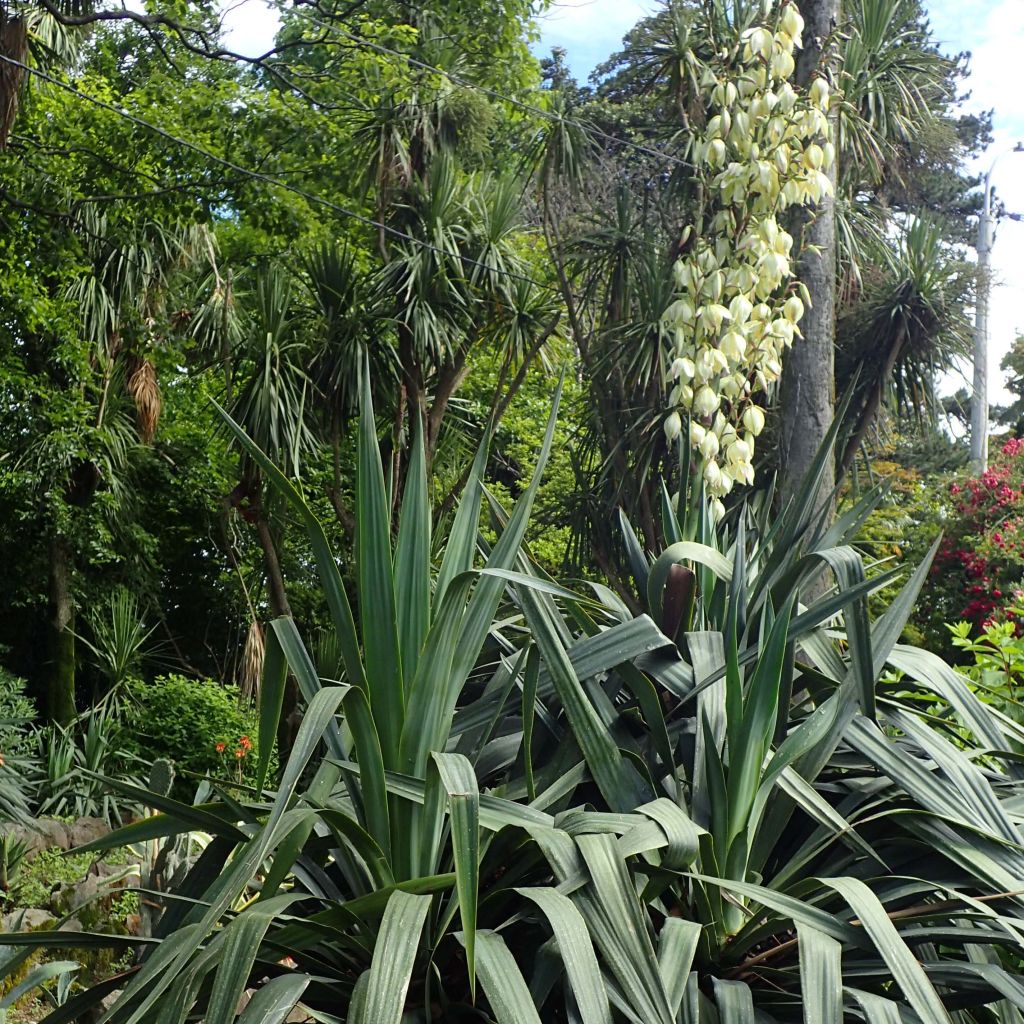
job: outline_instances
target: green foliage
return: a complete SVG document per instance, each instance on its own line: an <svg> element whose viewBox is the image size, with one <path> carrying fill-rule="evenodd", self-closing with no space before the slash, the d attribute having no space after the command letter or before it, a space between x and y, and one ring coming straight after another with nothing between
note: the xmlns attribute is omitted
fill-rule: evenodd
<svg viewBox="0 0 1024 1024"><path fill-rule="evenodd" d="M29 728L36 722L37 712L34 702L26 695L26 681L16 676L0 666L0 754L22 756L27 756L33 752L34 746Z"/></svg>
<svg viewBox="0 0 1024 1024"><path fill-rule="evenodd" d="M41 851L22 865L15 882L9 891L7 897L9 905L18 908L37 908L49 910L52 892L63 884L79 882L85 877L96 858L90 853L68 854L56 846Z"/></svg>
<svg viewBox="0 0 1024 1024"><path fill-rule="evenodd" d="M184 773L234 779L238 760L234 755L243 736L249 738L255 747L258 729L254 714L240 708L238 690L209 679L198 680L172 674L160 677L150 683L135 681L128 686L125 704L124 747L132 754L147 761L161 759L173 762L176 774L176 791L190 799L196 780L182 777ZM243 760L247 765L256 758L246 749Z"/></svg>
<svg viewBox="0 0 1024 1024"><path fill-rule="evenodd" d="M421 461L411 468L394 549L373 419L366 397L360 431L358 617L354 617L321 529L291 484L264 459L263 467L307 525L344 660L344 684L318 678L292 620L276 619L264 669L262 735L274 735L287 671L297 674L307 703L303 722L274 795L247 804L176 805L91 845L94 851L139 838L203 829L214 837L182 886L202 896L197 912L167 911L160 944L111 1009L112 1022L145 1020L159 1002L166 1020L220 1019L284 952L294 961L282 1006L301 1001L327 1020L428 1022L438 1001L456 1016L475 1008L499 1021L558 1022L579 1019L701 1024L733 1020L837 1020L870 1006L871 1018L988 1024L992 1007L1016 989L1003 960L1020 957L1024 900L1007 882L1024 871L1013 812L1021 784L1011 747L1024 733L1012 719L994 716L940 659L897 641L928 573L926 560L873 623L867 613L867 596L887 579L870 580L850 541L878 498L871 493L831 527L813 521L814 478L778 518L765 506L741 506L717 534L698 490L678 516L664 493L661 516L672 545L648 556L631 530L626 537L645 615L634 619L606 592L602 602L582 598L537 575L520 550L536 479L511 513L493 508L502 529L482 569L474 557L485 451L478 457L436 575L430 566L429 506ZM826 566L837 589L800 604ZM79 1011L102 998L99 990L82 996ZM540 457L550 454L553 418ZM688 578L689 598L674 591Z"/></svg>
<svg viewBox="0 0 1024 1024"><path fill-rule="evenodd" d="M1021 686L1024 681L1024 637L1021 636L1017 619L1024 614L1024 608L1010 607L1015 616L1013 621L992 622L984 624L977 636L977 626L970 622L962 621L948 626L954 648L971 656L974 660L962 669L975 684L981 698L1018 722L1024 723L1024 705L1021 701Z"/></svg>
<svg viewBox="0 0 1024 1024"><path fill-rule="evenodd" d="M76 817L100 817L110 824L119 823L136 815L141 809L138 801L112 790L105 780L113 777L132 782L145 761L134 753L130 731L117 713L105 705L91 710L67 727L55 724L36 731L38 772L34 781L34 796L40 815Z"/></svg>

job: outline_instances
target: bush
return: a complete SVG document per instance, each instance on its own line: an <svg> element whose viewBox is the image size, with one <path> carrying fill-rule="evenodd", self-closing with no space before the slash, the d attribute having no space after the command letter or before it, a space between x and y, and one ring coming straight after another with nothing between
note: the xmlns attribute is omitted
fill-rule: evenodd
<svg viewBox="0 0 1024 1024"><path fill-rule="evenodd" d="M133 682L129 687L130 698L125 709L125 722L131 751L148 761L166 757L175 763L179 787L183 784L190 797L194 782L182 778L182 773L237 778L239 765L245 778L245 766L255 762L255 739L258 730L256 715L240 709L238 689L209 679L196 680L174 674L161 677L150 683ZM235 756L240 749L242 757Z"/></svg>
<svg viewBox="0 0 1024 1024"><path fill-rule="evenodd" d="M956 480L948 486L948 513L943 540L933 566L928 600L922 622L930 639L948 647L947 622L963 620L980 630L995 622L1020 622L1016 609L1021 603L1019 595L1024 577L1024 440L1010 438L996 452L988 470L979 477Z"/></svg>
<svg viewBox="0 0 1024 1024"><path fill-rule="evenodd" d="M34 750L34 743L30 728L38 715L34 702L25 695L26 682L0 666L0 750L4 755L27 756Z"/></svg>

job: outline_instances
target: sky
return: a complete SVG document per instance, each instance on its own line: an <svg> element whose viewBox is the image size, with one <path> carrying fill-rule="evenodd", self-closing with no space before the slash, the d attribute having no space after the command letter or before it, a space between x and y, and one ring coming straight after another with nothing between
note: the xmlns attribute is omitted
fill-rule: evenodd
<svg viewBox="0 0 1024 1024"><path fill-rule="evenodd" d="M1021 84L1020 63L1024 58L1024 0L925 0L937 39L947 52L971 51L972 60L965 111L994 110L994 144L972 170L985 173L997 155L1011 151L1015 143L1024 139L1024 89ZM534 50L542 55L555 46L563 47L574 73L581 79L618 47L624 35L640 17L655 12L658 0L556 0L540 21L541 38ZM989 390L991 402L1007 401L998 364L1019 331L1024 332L1024 222L1004 221L998 226L992 258L994 283L991 301ZM226 19L233 48L249 54L264 52L271 44L277 16L260 0L238 0ZM992 179L998 195L1008 210L1024 214L1024 153L1001 156ZM964 379L950 379L949 390L964 385Z"/></svg>

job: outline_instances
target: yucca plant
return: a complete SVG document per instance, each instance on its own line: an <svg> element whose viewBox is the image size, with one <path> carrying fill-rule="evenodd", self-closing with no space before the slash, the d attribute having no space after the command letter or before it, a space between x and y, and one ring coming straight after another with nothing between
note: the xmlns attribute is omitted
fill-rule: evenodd
<svg viewBox="0 0 1024 1024"><path fill-rule="evenodd" d="M855 550L841 541L868 506L863 502L828 528L812 516L814 481L778 519L743 511L718 545L683 539L646 567L645 588L653 616L630 617L606 588L584 599L537 574L521 544L536 479L510 514L489 502L499 539L490 548L478 538L484 452L478 458L437 572L432 572L422 449L415 446L395 540L368 398L363 396L358 482L357 615L353 612L322 533L298 495L268 462L265 469L308 525L341 649L342 680L320 680L290 618L275 619L268 644L261 729L273 736L286 667L298 677L307 703L302 726L276 789L263 793L269 746L261 744L261 791L190 808L153 793L145 799L162 813L121 830L92 848L200 829L212 836L132 970L54 1010L49 1024L76 1020L114 987L124 990L103 1021L282 1021L300 999L312 1019L360 1024L469 1020L516 1024L872 1022L1020 1022L1024 992L1015 975L1024 927L1020 768L1009 748L1024 739L1022 727L979 704L961 678L940 660L897 641L928 568L919 566L888 610L871 624L864 603L873 587ZM694 572L694 604L670 616L672 565ZM824 565L839 585L804 608L799 598ZM73 948L112 940L63 931L45 937ZM28 935L2 939L25 946L9 966L45 939Z"/></svg>
<svg viewBox="0 0 1024 1024"><path fill-rule="evenodd" d="M570 801L577 784L598 795L606 790L623 813L651 794L639 771L618 754L579 683L666 641L649 620L610 628L570 656L564 650L570 631L555 613L554 598L585 605L570 592L525 573L521 547L532 503L553 438L557 398L534 478L507 519L494 507L500 535L480 565L478 550L486 445L476 460L436 571L431 566L431 523L422 437L416 437L394 538L391 529L392 498L382 467L368 390L363 390L359 435L355 580L359 599L355 614L323 532L292 485L237 427L234 433L307 525L340 650L341 680L321 681L290 617L277 618L268 634L261 702L259 791L192 808L112 779L111 786L164 812L122 829L91 848L105 848L195 829L214 836L156 928L155 942L107 1016L112 1020L233 1020L243 993L256 991L241 1020L281 1020L298 998L323 1020L398 1022L407 1006L452 1008L503 1004L505 950L495 931L529 905L512 887L518 881L548 880L551 872L528 835L531 827L554 827L552 808ZM541 763L525 753L496 713L533 691L540 724L553 680L582 739L564 729L555 756ZM306 703L305 716L276 790L267 799L263 790L287 672L295 674ZM504 600L508 588L537 595L529 607L555 675L541 672L539 654L524 649L521 618ZM51 1015L51 1021L72 1020L103 995L103 988L75 998ZM548 938L537 923L516 923L534 947ZM582 763L581 745L598 764L596 789ZM110 939L70 934L68 943L100 944Z"/></svg>

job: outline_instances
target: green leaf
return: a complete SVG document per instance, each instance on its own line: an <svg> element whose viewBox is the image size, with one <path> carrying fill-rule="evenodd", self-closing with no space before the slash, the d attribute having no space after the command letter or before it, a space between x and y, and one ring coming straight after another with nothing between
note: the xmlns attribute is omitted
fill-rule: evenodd
<svg viewBox="0 0 1024 1024"><path fill-rule="evenodd" d="M576 842L589 870L594 897L595 914L584 913L589 927L596 935L603 955L632 1009L644 1021L671 1024L673 1018L646 920L623 860L612 836L604 833L578 836Z"/></svg>
<svg viewBox="0 0 1024 1024"><path fill-rule="evenodd" d="M755 1024L752 994L748 985L738 981L726 981L714 977L713 982L715 998L720 1014L721 1024Z"/></svg>
<svg viewBox="0 0 1024 1024"><path fill-rule="evenodd" d="M262 678L259 699L258 754L256 788L259 792L265 786L279 726L287 680L287 662L276 632L272 628L266 638Z"/></svg>
<svg viewBox="0 0 1024 1024"><path fill-rule="evenodd" d="M315 667L302 641L295 623L291 617L285 616L272 620L271 629L276 636L289 666L296 679L303 697L308 705L321 688L320 680ZM346 757L346 749L342 741L338 725L335 721L331 720L327 725L325 736L326 744L334 757Z"/></svg>
<svg viewBox="0 0 1024 1024"><path fill-rule="evenodd" d="M468 481L460 499L454 522L448 536L444 554L435 587L435 602L440 606L452 581L467 572L473 567L479 531L481 505L483 498L483 482L488 457L490 437L488 433L483 439L476 453Z"/></svg>
<svg viewBox="0 0 1024 1024"><path fill-rule="evenodd" d="M304 976L293 976L285 975L273 979L262 986L251 999L238 1019L238 1024L282 1024L292 1011L307 987L310 979Z"/></svg>
<svg viewBox="0 0 1024 1024"><path fill-rule="evenodd" d="M844 990L852 996L861 1008L868 1024L903 1024L904 1020L897 1003L872 993L848 987Z"/></svg>
<svg viewBox="0 0 1024 1024"><path fill-rule="evenodd" d="M431 902L431 896L411 895L396 889L390 896L378 933L366 987L365 1004L362 1021L352 1024L401 1024L407 994L423 928Z"/></svg>
<svg viewBox="0 0 1024 1024"><path fill-rule="evenodd" d="M875 715L875 684L877 676L874 666L866 597L861 597L849 604L844 613L851 662L849 672L852 683L856 688L862 713L867 717L873 719ZM826 562L835 574L841 594L865 582L864 561L858 552L848 545L815 552L814 556Z"/></svg>
<svg viewBox="0 0 1024 1024"><path fill-rule="evenodd" d="M385 782L383 756L375 722L365 695L362 690L354 689L347 692L342 703L346 718L355 746L355 752L360 768L360 793L366 828L389 861L391 856L391 827L387 792Z"/></svg>
<svg viewBox="0 0 1024 1024"><path fill-rule="evenodd" d="M479 884L480 832L478 785L472 764L462 755L453 753L447 754L434 752L433 757L438 769L442 784L448 796L451 825L451 838L454 854L458 898L471 992L471 997L475 998L476 969L475 950Z"/></svg>
<svg viewBox="0 0 1024 1024"><path fill-rule="evenodd" d="M689 921L676 917L666 917L659 938L658 961L673 1021L678 1019L695 953L702 931L701 925L695 921Z"/></svg>
<svg viewBox="0 0 1024 1024"><path fill-rule="evenodd" d="M843 1024L841 944L833 938L808 925L797 925L800 962L801 993L804 1011L804 1024Z"/></svg>
<svg viewBox="0 0 1024 1024"><path fill-rule="evenodd" d="M395 569L398 633L401 653L402 679L413 680L420 654L430 623L431 593L431 508L428 493L421 417L417 415L411 456L403 495L395 557Z"/></svg>
<svg viewBox="0 0 1024 1024"><path fill-rule="evenodd" d="M931 1024L952 1024L952 1020L924 970L900 936L879 900L863 881L849 877L820 879L823 884L835 890L848 904L854 912L889 968L908 1001L921 1018Z"/></svg>
<svg viewBox="0 0 1024 1024"><path fill-rule="evenodd" d="M717 579L727 582L732 578L733 568L728 558L720 552L706 545L688 541L681 541L667 547L658 557L651 569L646 584L646 591L649 612L657 623L662 621L662 604L665 584L672 566L682 562L694 562L710 569Z"/></svg>
<svg viewBox="0 0 1024 1024"><path fill-rule="evenodd" d="M679 870L693 863L698 854L700 830L677 804L666 798L659 798L653 802L640 806L637 811L657 822L669 843L662 858L662 865L671 870Z"/></svg>
<svg viewBox="0 0 1024 1024"><path fill-rule="evenodd" d="M517 964L501 936L492 930L480 930L476 936L478 970L481 982L497 1024L540 1024L540 1020L528 987ZM459 932L456 937L468 948L465 936Z"/></svg>
<svg viewBox="0 0 1024 1024"><path fill-rule="evenodd" d="M366 682L354 620L341 575L322 526L305 502L299 491L215 400L214 406L238 441L260 468L272 485L286 500L299 515L305 527L311 546L326 600L337 635L349 682L365 688Z"/></svg>
<svg viewBox="0 0 1024 1024"><path fill-rule="evenodd" d="M873 624L871 634L873 657L873 672L875 680L880 676L910 617L941 541L941 535L936 540L903 588L883 614Z"/></svg>
<svg viewBox="0 0 1024 1024"><path fill-rule="evenodd" d="M0 1012L4 1012L15 1004L32 990L59 976L79 970L82 965L75 961L53 961L36 965L30 969L22 980L8 991L0 1001Z"/></svg>
<svg viewBox="0 0 1024 1024"><path fill-rule="evenodd" d="M631 763L625 760L585 692L575 673L554 624L549 606L542 596L524 588L520 593L520 599L535 641L560 698L573 732L597 784L605 798L614 810L631 809L651 796Z"/></svg>
<svg viewBox="0 0 1024 1024"><path fill-rule="evenodd" d="M267 931L274 919L289 906L302 898L301 894L288 894L252 904L241 913L224 929L218 957L219 963L214 980L206 1016L210 1021L231 1020L242 995L248 985L253 965Z"/></svg>
<svg viewBox="0 0 1024 1024"><path fill-rule="evenodd" d="M386 491L368 379L368 369L364 369L358 444L356 555L359 592L359 608L369 697L386 767L398 768L399 749L406 708L399 641L391 543L391 513Z"/></svg>
<svg viewBox="0 0 1024 1024"><path fill-rule="evenodd" d="M582 1024L612 1024L612 1018L604 983L587 926L579 911L570 899L553 888L516 888L520 895L535 902L547 919L555 936L572 992L577 1002Z"/></svg>

